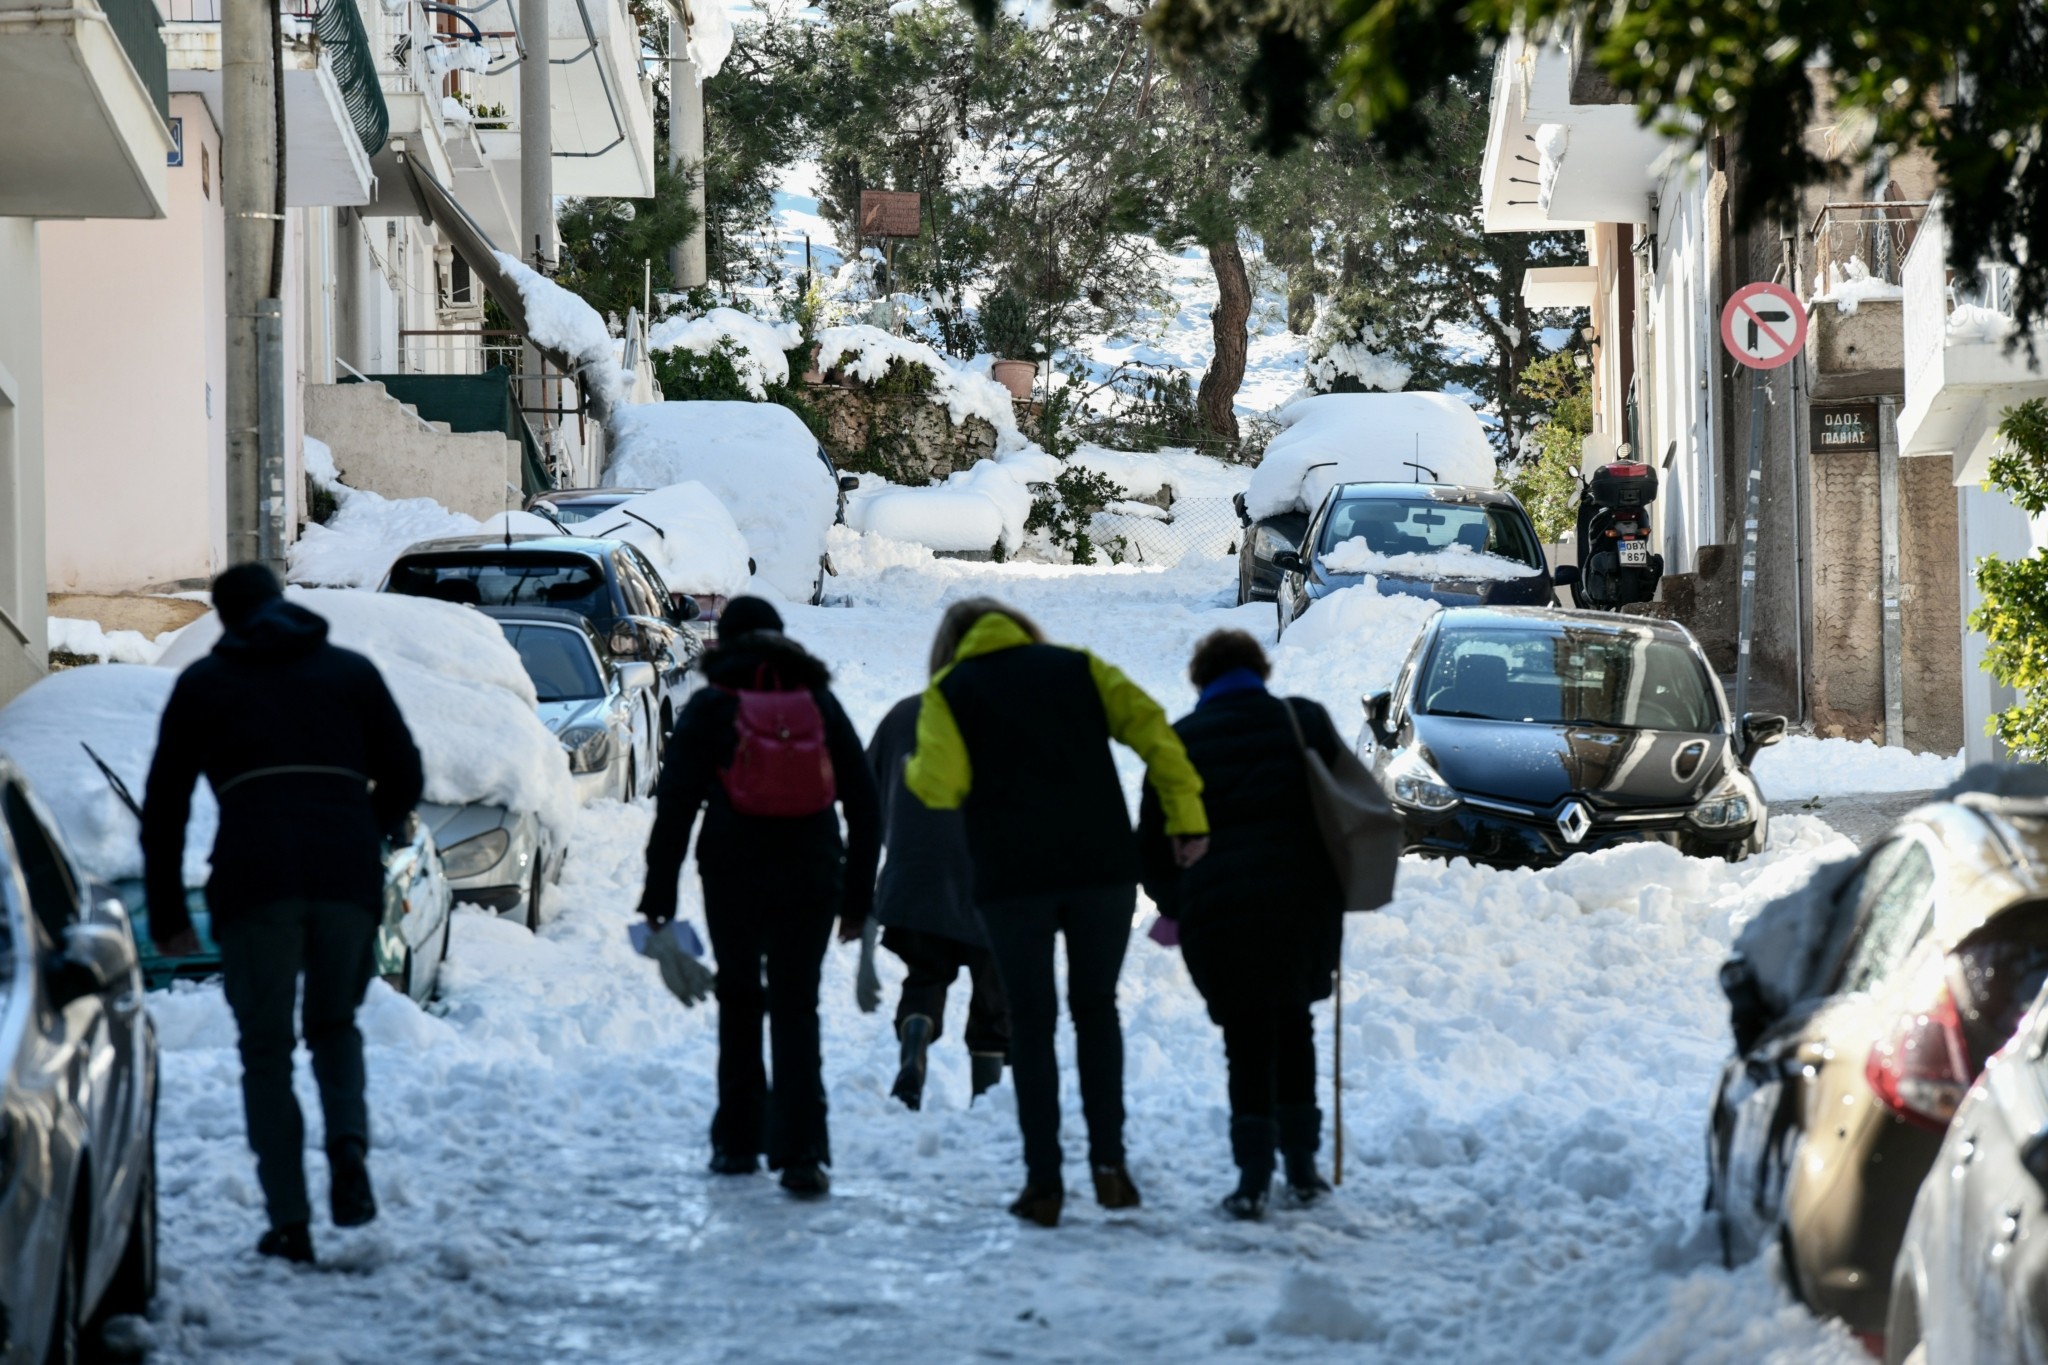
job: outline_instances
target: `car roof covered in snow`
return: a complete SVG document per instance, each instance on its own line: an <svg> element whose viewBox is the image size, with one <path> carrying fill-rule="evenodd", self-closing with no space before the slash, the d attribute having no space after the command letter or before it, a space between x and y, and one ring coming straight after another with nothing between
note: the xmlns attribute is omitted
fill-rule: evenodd
<svg viewBox="0 0 2048 1365"><path fill-rule="evenodd" d="M1557 635L1567 630L1596 631L1609 634L1646 633L1691 645L1694 641L1692 634L1680 623L1653 617L1538 606L1465 606L1445 608L1433 622L1437 630L1507 628Z"/></svg>
<svg viewBox="0 0 2048 1365"><path fill-rule="evenodd" d="M1497 480L1494 451L1470 403L1442 392L1406 391L1398 393L1317 394L1288 404L1277 415L1283 428L1269 443L1245 491L1246 513L1254 521L1319 505L1328 489L1340 483L1364 481L1402 482L1422 475L1432 482L1485 488Z"/></svg>

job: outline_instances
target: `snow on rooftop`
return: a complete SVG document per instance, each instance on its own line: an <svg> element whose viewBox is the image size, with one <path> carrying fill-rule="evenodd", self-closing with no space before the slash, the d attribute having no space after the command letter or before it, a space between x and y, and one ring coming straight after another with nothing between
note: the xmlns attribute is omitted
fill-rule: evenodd
<svg viewBox="0 0 2048 1365"><path fill-rule="evenodd" d="M1331 487L1344 482L1375 481L1410 482L1420 481L1490 488L1496 484L1495 454L1472 407L1449 395L1432 391L1378 394L1327 394L1304 398L1288 405L1278 415L1284 429L1272 439L1246 491L1247 510L1255 520L1291 511L1313 511Z"/></svg>

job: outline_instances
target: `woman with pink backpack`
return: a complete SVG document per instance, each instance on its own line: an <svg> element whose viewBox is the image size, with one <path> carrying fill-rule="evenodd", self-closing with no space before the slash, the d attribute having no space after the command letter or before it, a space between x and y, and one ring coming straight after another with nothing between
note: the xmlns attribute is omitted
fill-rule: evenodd
<svg viewBox="0 0 2048 1365"><path fill-rule="evenodd" d="M704 657L705 686L685 706L668 744L647 851L647 876L639 911L658 930L675 917L680 872L700 809L704 817L696 848L707 924L718 967L719 1101L711 1132L711 1170L722 1175L752 1174L763 1155L791 1194L814 1198L828 1193L830 1156L817 1010L822 964L836 913L842 942L859 939L872 902L880 843L879 798L862 742L831 690L826 666L784 635L778 612L761 598L741 597L729 602L719 622L719 644ZM764 1013L769 1023L774 1085L762 1066L761 1029ZM846 837L842 842L837 805L845 815Z"/></svg>

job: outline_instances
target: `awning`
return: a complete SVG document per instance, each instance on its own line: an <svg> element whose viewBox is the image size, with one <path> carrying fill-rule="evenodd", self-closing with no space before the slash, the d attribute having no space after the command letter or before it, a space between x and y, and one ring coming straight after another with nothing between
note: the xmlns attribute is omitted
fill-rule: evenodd
<svg viewBox="0 0 2048 1365"><path fill-rule="evenodd" d="M399 147L393 147L427 222L436 227L503 311L513 327L563 375L575 377L585 404L601 422L609 415L604 400L584 379L580 363L566 352L534 341L527 321L526 306L519 287L500 263L495 245L444 185L422 164Z"/></svg>

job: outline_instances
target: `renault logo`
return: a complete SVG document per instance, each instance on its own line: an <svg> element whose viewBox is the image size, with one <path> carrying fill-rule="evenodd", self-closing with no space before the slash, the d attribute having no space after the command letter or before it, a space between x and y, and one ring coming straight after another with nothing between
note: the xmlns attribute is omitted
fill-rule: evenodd
<svg viewBox="0 0 2048 1365"><path fill-rule="evenodd" d="M1592 814L1583 802L1574 799L1565 805L1556 818L1556 824L1567 843L1573 845L1579 845L1591 830L1593 823Z"/></svg>

